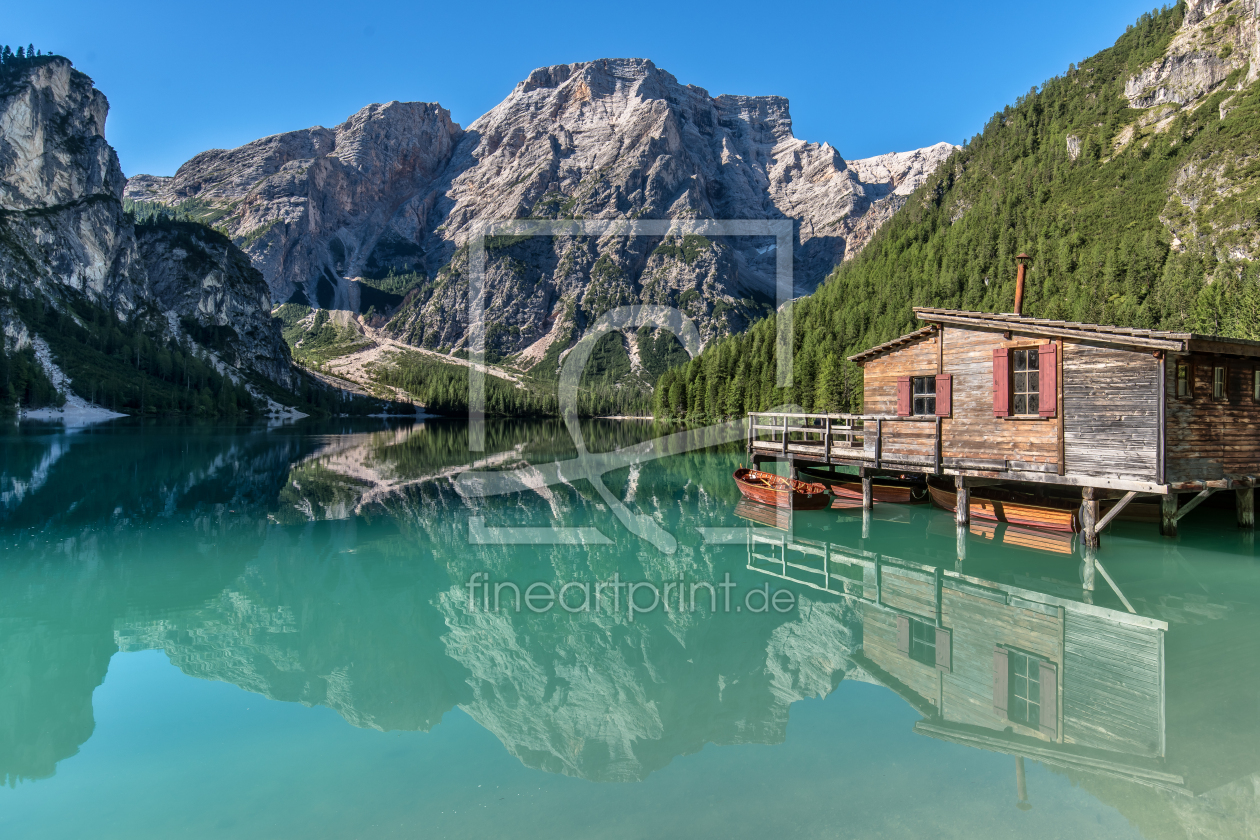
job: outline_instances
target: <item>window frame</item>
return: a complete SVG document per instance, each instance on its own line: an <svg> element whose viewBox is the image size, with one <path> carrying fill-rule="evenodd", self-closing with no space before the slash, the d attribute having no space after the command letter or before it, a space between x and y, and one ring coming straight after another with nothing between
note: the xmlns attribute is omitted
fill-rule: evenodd
<svg viewBox="0 0 1260 840"><path fill-rule="evenodd" d="M1228 378L1228 366L1220 364L1214 362L1211 368L1212 372L1211 387L1212 399L1219 401L1228 401L1229 397Z"/></svg>
<svg viewBox="0 0 1260 840"><path fill-rule="evenodd" d="M1042 419L1039 410L1041 397L1039 359L1040 345L1010 348L1010 395L1009 416L1022 419ZM1024 378L1025 391L1018 391L1018 378L1021 374ZM1017 411L1018 399L1024 397L1024 411ZM1028 397L1036 397L1037 405L1030 408L1028 404ZM1018 360L1024 354L1024 370L1018 370ZM1032 382L1032 389L1028 390L1030 377Z"/></svg>
<svg viewBox="0 0 1260 840"><path fill-rule="evenodd" d="M1194 398L1194 377L1193 368L1189 361L1175 363L1175 373L1174 392L1177 399L1190 400ZM1183 380L1186 387L1186 391L1182 394L1181 387ZM1184 380L1182 375L1184 373Z"/></svg>
<svg viewBox="0 0 1260 840"><path fill-rule="evenodd" d="M910 635L910 648L908 654L910 659L921 664L936 668L937 661L936 655L936 625L908 616ZM926 638L919 638L920 634Z"/></svg>
<svg viewBox="0 0 1260 840"><path fill-rule="evenodd" d="M910 376L910 416L936 416L936 375ZM931 404L929 410L919 412L917 403L919 399L923 400L926 408L929 397ZM924 383L924 387L930 387L931 391L918 392L919 383Z"/></svg>
<svg viewBox="0 0 1260 840"><path fill-rule="evenodd" d="M1014 723L1033 729L1040 729L1041 696L1040 673L1042 658L1016 649L1007 648L1008 663L1007 686L1007 719ZM1017 672L1017 667L1020 662L1024 664L1025 672L1022 678ZM1021 681L1023 690L1027 697L1021 697L1018 692ZM1021 702L1024 710L1022 715L1017 714Z"/></svg>
<svg viewBox="0 0 1260 840"><path fill-rule="evenodd" d="M1252 397L1254 402L1260 403L1260 367L1258 367L1253 369L1253 386Z"/></svg>

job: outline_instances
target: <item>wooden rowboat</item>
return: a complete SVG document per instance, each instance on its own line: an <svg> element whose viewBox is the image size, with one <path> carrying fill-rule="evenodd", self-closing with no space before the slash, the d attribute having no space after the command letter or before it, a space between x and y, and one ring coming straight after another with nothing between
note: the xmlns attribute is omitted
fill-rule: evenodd
<svg viewBox="0 0 1260 840"><path fill-rule="evenodd" d="M804 482L785 478L772 473L744 468L737 469L733 476L743 496L750 500L777 507L801 510L814 510L821 509L829 503L829 497L823 484Z"/></svg>
<svg viewBox="0 0 1260 840"><path fill-rule="evenodd" d="M970 518L1015 524L1055 531L1075 533L1080 530L1077 508L1067 499L1042 498L994 488L975 488L970 490L969 514ZM934 505L952 512L956 511L957 495L954 491L929 484L929 494Z"/></svg>
<svg viewBox="0 0 1260 840"><path fill-rule="evenodd" d="M900 479L884 476L872 480L872 499L873 503L915 504L926 503L928 499L926 487L922 481ZM840 475L810 468L801 468L801 474L811 479L822 482L828 486L837 501L861 501L863 495L861 482L842 480Z"/></svg>

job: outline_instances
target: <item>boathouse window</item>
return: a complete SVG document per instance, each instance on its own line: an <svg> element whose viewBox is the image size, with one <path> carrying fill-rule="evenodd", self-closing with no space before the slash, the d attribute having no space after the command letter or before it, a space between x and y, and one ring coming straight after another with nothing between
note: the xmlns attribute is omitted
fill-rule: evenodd
<svg viewBox="0 0 1260 840"><path fill-rule="evenodd" d="M1213 368L1213 399L1224 399L1227 394L1226 368L1222 366L1217 366Z"/></svg>
<svg viewBox="0 0 1260 840"><path fill-rule="evenodd" d="M910 618L911 637L910 642L910 658L922 664L933 666L936 664L936 626Z"/></svg>
<svg viewBox="0 0 1260 840"><path fill-rule="evenodd" d="M1176 393L1178 398L1188 398L1192 396L1192 384L1190 376L1190 369L1189 365L1183 364L1178 364L1176 370L1177 374L1176 387Z"/></svg>
<svg viewBox="0 0 1260 840"><path fill-rule="evenodd" d="M899 651L915 661L928 666L933 666L946 673L950 673L952 663L951 630L900 614L897 618L897 646Z"/></svg>
<svg viewBox="0 0 1260 840"><path fill-rule="evenodd" d="M912 377L912 414L917 416L924 415L936 415L936 379L932 376Z"/></svg>
<svg viewBox="0 0 1260 840"><path fill-rule="evenodd" d="M1253 400L1260 403L1260 369L1253 370Z"/></svg>
<svg viewBox="0 0 1260 840"><path fill-rule="evenodd" d="M1008 719L1033 728L1040 728L1040 660L1015 651L1010 651L1008 655L1009 669L1009 681Z"/></svg>
<svg viewBox="0 0 1260 840"><path fill-rule="evenodd" d="M1017 349L1012 351L1013 371L1013 414L1018 415L1039 414L1040 379L1038 369L1039 348L1035 348Z"/></svg>

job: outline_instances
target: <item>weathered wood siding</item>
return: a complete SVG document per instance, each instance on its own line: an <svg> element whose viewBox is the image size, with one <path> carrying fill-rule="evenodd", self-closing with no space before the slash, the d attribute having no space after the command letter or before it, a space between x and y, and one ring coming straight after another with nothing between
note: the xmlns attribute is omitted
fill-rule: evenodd
<svg viewBox="0 0 1260 840"><path fill-rule="evenodd" d="M929 573L885 564L881 568L882 590L882 602L886 605L919 617L929 623L936 623L936 591L935 576Z"/></svg>
<svg viewBox="0 0 1260 840"><path fill-rule="evenodd" d="M918 696L933 706L938 706L940 689L940 673L935 667L916 662L897 648L897 613L875 604L862 604L863 626L863 652L866 657L905 685Z"/></svg>
<svg viewBox="0 0 1260 840"><path fill-rule="evenodd" d="M895 415L897 411L897 379L904 376L927 376L938 374L939 345L940 332L866 361L863 366L863 390L864 396L863 413Z"/></svg>
<svg viewBox="0 0 1260 840"><path fill-rule="evenodd" d="M953 632L952 672L943 676L941 712L945 720L1000 730L1010 726L1018 733L1048 740L1040 732L997 716L993 704L994 648L999 645L1010 646L1057 664L1060 676L1064 673L1062 643L1062 618L1060 609L1017 599L1008 604L1007 595L946 578L941 589L942 625Z"/></svg>
<svg viewBox="0 0 1260 840"><path fill-rule="evenodd" d="M1068 613L1064 625L1063 722L1065 742L1143 756L1159 756L1162 748L1163 724L1161 710L1162 670L1161 631L1125 625L1100 617Z"/></svg>
<svg viewBox="0 0 1260 840"><path fill-rule="evenodd" d="M1166 366L1167 421L1166 444L1166 480L1173 483L1186 481L1219 479L1228 474L1257 474L1260 470L1260 405L1254 399L1252 372L1260 363L1254 360L1223 359L1196 354L1189 356L1169 356ZM1178 363L1190 364L1194 383L1192 399L1176 397L1176 377ZM1213 399L1213 368L1219 364L1229 371L1227 399Z"/></svg>
<svg viewBox="0 0 1260 840"><path fill-rule="evenodd" d="M942 456L986 460L1004 460L1058 465L1058 417L1046 419L999 418L993 416L993 389L992 384L993 350L1000 347L1027 348L1045 343L1044 339L1014 336L1009 341L997 332L945 328L943 336L943 372L953 375L953 413L943 424Z"/></svg>
<svg viewBox="0 0 1260 840"><path fill-rule="evenodd" d="M1065 343L1063 356L1064 426L1064 447L1067 475L1113 477L1154 482L1157 478L1159 403L1158 360L1149 352L1107 348L1081 344Z"/></svg>
<svg viewBox="0 0 1260 840"><path fill-rule="evenodd" d="M952 414L942 419L942 457L982 460L1005 460L1058 466L1059 414L1051 418L998 418L993 416L992 353L998 347L1024 348L1042 345L1047 340L1016 336L1008 340L1001 333L947 327L934 335L871 359L864 363L864 412L874 414L895 414L897 410L897 380L905 376L926 376L943 373L952 375ZM932 423L885 421L883 450L886 455L906 454L932 458L935 453L935 429Z"/></svg>

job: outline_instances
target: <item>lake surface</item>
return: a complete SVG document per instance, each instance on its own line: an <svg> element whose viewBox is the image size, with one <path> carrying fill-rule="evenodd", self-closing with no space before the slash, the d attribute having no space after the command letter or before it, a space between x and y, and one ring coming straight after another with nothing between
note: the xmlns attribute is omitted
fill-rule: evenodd
<svg viewBox="0 0 1260 840"><path fill-rule="evenodd" d="M1071 539L975 523L960 539L950 514L921 505L778 516L743 505L729 475L747 457L735 447L641 446L638 464L615 453L661 433L644 423L587 422L582 428L603 486L585 479L570 434L558 423L490 423L484 451L472 456L463 422L303 424L273 428L122 421L75 431L28 424L4 427L0 452L0 838L686 837L1253 838L1260 836L1260 570L1252 536L1235 528L1232 509L1202 507L1182 521L1179 539L1161 539L1154 524L1118 522L1105 535L1093 591L1083 588L1081 548Z"/></svg>

